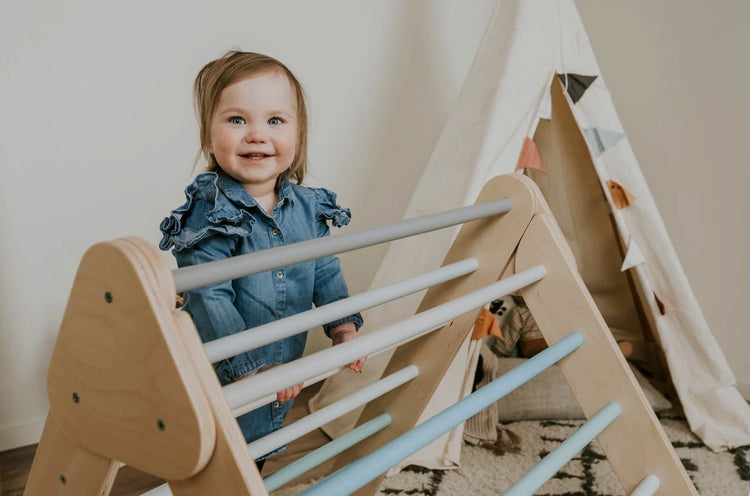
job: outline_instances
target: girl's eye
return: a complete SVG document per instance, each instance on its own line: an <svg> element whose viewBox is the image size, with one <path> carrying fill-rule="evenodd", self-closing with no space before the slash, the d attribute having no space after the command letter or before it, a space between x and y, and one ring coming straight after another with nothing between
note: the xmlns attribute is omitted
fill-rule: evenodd
<svg viewBox="0 0 750 496"><path fill-rule="evenodd" d="M245 122L245 120L241 117L237 116L234 116L229 119L229 121L230 123L235 124L244 124Z"/></svg>
<svg viewBox="0 0 750 496"><path fill-rule="evenodd" d="M268 120L268 124L273 125L278 125L282 123L282 121L280 118L276 117L273 117Z"/></svg>

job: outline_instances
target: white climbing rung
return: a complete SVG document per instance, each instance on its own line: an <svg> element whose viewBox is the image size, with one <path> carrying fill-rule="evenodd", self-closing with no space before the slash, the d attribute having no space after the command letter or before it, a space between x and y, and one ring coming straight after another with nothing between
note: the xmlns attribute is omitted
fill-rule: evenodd
<svg viewBox="0 0 750 496"><path fill-rule="evenodd" d="M358 338L281 365L222 387L228 402L232 409L242 406L266 395L277 392L381 350L413 339L457 317L480 307L494 300L540 280L546 275L546 268L540 264L530 268L448 302L376 331L361 335Z"/></svg>
<svg viewBox="0 0 750 496"><path fill-rule="evenodd" d="M266 271L274 268L287 266L398 239L439 229L490 216L510 212L513 203L507 198L500 199L403 221L370 229L333 235L224 259L176 269L172 271L177 293Z"/></svg>

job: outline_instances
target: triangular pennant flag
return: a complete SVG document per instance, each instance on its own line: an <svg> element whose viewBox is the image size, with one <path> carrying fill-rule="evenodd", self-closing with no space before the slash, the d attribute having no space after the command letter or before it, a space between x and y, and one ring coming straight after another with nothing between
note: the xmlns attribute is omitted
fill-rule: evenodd
<svg viewBox="0 0 750 496"><path fill-rule="evenodd" d="M589 144L597 158L603 152L623 138L626 134L599 128L590 128L584 129L584 133Z"/></svg>
<svg viewBox="0 0 750 496"><path fill-rule="evenodd" d="M654 296L657 305L662 316L666 314L666 309L665 305L654 292Z"/></svg>
<svg viewBox="0 0 750 496"><path fill-rule="evenodd" d="M598 76L591 76L570 73L566 74L558 74L559 77L564 87L566 87L569 95L574 104L577 103L591 84L595 81Z"/></svg>
<svg viewBox="0 0 750 496"><path fill-rule="evenodd" d="M625 271L635 266L647 262L642 252L635 241L631 238L628 248L628 251L621 267L621 271Z"/></svg>
<svg viewBox="0 0 750 496"><path fill-rule="evenodd" d="M478 317L475 323L471 340L478 340L491 335L495 336L504 341L500 327L493 313L486 308L482 308Z"/></svg>
<svg viewBox="0 0 750 496"><path fill-rule="evenodd" d="M629 206L637 199L634 195L618 183L612 180L608 180L607 185L609 188L610 194L617 209L622 209Z"/></svg>
<svg viewBox="0 0 750 496"><path fill-rule="evenodd" d="M529 137L525 138L521 153L515 171L529 168L532 169L536 169L542 172L547 173L543 167L536 145Z"/></svg>

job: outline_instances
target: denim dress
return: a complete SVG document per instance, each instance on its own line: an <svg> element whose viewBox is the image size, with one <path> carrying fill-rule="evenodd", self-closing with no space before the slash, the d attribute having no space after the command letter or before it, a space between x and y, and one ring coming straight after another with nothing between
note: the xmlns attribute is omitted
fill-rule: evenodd
<svg viewBox="0 0 750 496"><path fill-rule="evenodd" d="M329 235L328 220L336 227L346 226L350 219L350 211L339 206L334 193L326 189L301 186L284 179L279 186L277 203L270 215L263 210L242 185L223 172L200 173L185 191L187 201L163 220L160 228L163 234L159 247L163 250L173 249L178 265L182 267L249 253ZM337 257L330 256L187 291L184 295L183 309L191 315L203 342L207 342L298 313L347 297L348 291ZM238 355L213 365L222 385L258 370L262 367L288 362L302 357L307 336L305 332ZM293 401L282 403L275 401L238 418L239 425L248 443L281 428ZM353 322L358 330L362 323L361 314L356 314L323 325L326 335L331 328L346 322ZM258 459L262 459L286 448L282 447Z"/></svg>

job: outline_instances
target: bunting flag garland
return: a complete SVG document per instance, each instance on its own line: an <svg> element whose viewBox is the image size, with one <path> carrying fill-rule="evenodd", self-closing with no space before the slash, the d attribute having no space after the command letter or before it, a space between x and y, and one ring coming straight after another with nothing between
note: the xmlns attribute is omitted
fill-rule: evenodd
<svg viewBox="0 0 750 496"><path fill-rule="evenodd" d="M618 183L612 180L608 180L607 183L613 201L617 209L622 209L631 205L636 199L634 195Z"/></svg>
<svg viewBox="0 0 750 496"><path fill-rule="evenodd" d="M571 99L574 104L578 102L592 83L596 80L598 76L591 76L569 73L567 74L558 74L559 77L564 87L567 87L567 91Z"/></svg>
<svg viewBox="0 0 750 496"><path fill-rule="evenodd" d="M628 251L622 265L621 270L623 272L635 266L647 262L642 252L635 241L631 238L630 243L629 241Z"/></svg>
<svg viewBox="0 0 750 496"><path fill-rule="evenodd" d="M625 135L624 133L598 128L588 128L584 130L585 136L596 157L600 156L603 152L621 140Z"/></svg>
<svg viewBox="0 0 750 496"><path fill-rule="evenodd" d="M532 169L536 169L544 173L546 173L541 161L536 145L529 137L525 138L521 153L515 171L529 168Z"/></svg>

